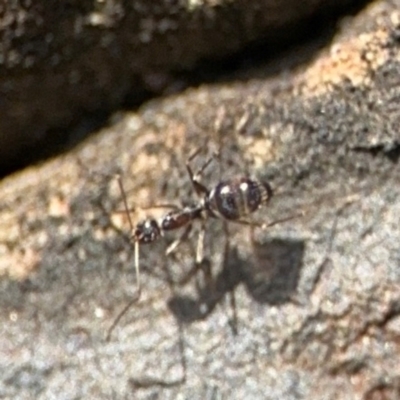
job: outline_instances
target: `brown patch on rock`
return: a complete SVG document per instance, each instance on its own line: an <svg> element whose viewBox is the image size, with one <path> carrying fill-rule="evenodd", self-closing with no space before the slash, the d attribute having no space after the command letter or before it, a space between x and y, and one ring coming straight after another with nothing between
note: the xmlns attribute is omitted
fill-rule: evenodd
<svg viewBox="0 0 400 400"><path fill-rule="evenodd" d="M40 263L41 259L40 252L30 248L28 248L23 250L9 251L4 252L4 254L0 254L0 276L5 275L14 280L22 281L27 278L36 271Z"/></svg>
<svg viewBox="0 0 400 400"><path fill-rule="evenodd" d="M333 86L339 86L345 81L349 82L354 86L369 86L372 82L371 72L382 66L390 59L389 51L384 45L388 41L389 33L388 29L382 28L373 33L363 34L355 38L347 38L333 45L318 58L315 63L308 68L304 75L304 80L305 86L303 94L308 94L314 96L323 94L330 90Z"/></svg>

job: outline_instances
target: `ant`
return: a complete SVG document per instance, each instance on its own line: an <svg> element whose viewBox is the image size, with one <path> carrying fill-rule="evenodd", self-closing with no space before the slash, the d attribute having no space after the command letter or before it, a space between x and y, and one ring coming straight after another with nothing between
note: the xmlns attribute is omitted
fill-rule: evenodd
<svg viewBox="0 0 400 400"><path fill-rule="evenodd" d="M211 218L264 228L295 218L292 216L266 224L259 224L243 219L250 215L269 202L273 195L272 189L268 182L244 176L221 181L210 190L199 181L204 171L218 154L217 152L207 159L197 172L193 172L190 164L199 153L201 147L187 159L186 167L191 183L200 200L193 205L182 208L174 205L157 205L149 208L170 208L174 209L161 217L159 221L150 217L134 226L131 218L126 195L120 174L117 178L130 228L132 240L134 244L134 262L137 284L137 294L124 308L115 319L106 336L106 341L110 339L111 333L122 317L132 305L139 300L141 291L139 264L139 245L152 243L162 237L165 232L185 228L184 232L166 250L167 255L173 252L180 243L187 237L191 230L193 222L199 220L203 223L199 234L196 255L196 265L200 265L203 260L203 246L205 230L204 221Z"/></svg>

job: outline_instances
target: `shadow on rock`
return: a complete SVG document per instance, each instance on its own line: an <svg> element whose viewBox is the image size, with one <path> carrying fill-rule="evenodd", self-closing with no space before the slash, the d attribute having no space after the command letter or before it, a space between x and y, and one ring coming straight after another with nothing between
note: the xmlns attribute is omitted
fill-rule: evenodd
<svg viewBox="0 0 400 400"><path fill-rule="evenodd" d="M226 254L222 269L218 275L210 279L210 264L207 260L195 275L198 297L175 295L168 302L169 307L177 319L184 323L189 323L206 318L228 293L233 297L231 301L234 306L234 290L240 283L244 284L252 298L259 303L273 305L283 304L291 300L295 297L304 255L305 245L303 241L272 239L266 242L253 244L254 253L252 259L241 258L236 248L231 248ZM198 281L201 271L205 275L204 284L200 285Z"/></svg>

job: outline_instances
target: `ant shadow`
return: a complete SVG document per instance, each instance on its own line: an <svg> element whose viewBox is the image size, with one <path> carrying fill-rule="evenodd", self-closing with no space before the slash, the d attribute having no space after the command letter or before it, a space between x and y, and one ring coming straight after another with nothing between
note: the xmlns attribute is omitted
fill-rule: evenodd
<svg viewBox="0 0 400 400"><path fill-rule="evenodd" d="M197 297L174 295L168 302L168 306L178 321L187 324L200 320L205 319L224 298L227 293L232 296L232 306L235 306L234 293L235 289L239 284L243 284L252 298L260 304L281 305L290 302L294 302L302 268L305 249L305 241L275 238L259 243L253 243L253 257L241 257L236 247L229 248L225 255L221 271L209 282L202 286L197 288ZM209 268L211 264L206 259L204 267Z"/></svg>

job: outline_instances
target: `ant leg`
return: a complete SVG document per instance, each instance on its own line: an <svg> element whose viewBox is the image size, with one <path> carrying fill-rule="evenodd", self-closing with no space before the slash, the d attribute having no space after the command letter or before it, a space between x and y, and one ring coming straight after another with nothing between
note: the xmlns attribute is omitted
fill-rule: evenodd
<svg viewBox="0 0 400 400"><path fill-rule="evenodd" d="M196 252L195 265L191 268L189 272L182 277L177 281L175 281L176 284L180 286L185 284L190 281L192 277L196 274L199 269L203 267L204 255L204 239L205 229L203 224L199 233Z"/></svg>
<svg viewBox="0 0 400 400"><path fill-rule="evenodd" d="M202 262L204 258L204 243L205 229L204 224L202 224L201 229L199 233L197 245L196 254L196 264L200 265Z"/></svg>
<svg viewBox="0 0 400 400"><path fill-rule="evenodd" d="M213 159L219 155L215 152L211 157L209 157L196 173L193 173L193 171L190 165L190 162L199 154L200 150L200 148L199 148L189 157L186 163L187 172L188 172L191 182L197 194L197 195L201 197L203 195L208 194L208 189L203 185L199 182L199 180L201 176L204 171L213 160Z"/></svg>
<svg viewBox="0 0 400 400"><path fill-rule="evenodd" d="M271 227L275 225L289 221L293 219L299 218L304 216L307 214L303 211L300 212L284 218L275 220L268 223L261 224L260 226L263 230L264 229Z"/></svg>
<svg viewBox="0 0 400 400"><path fill-rule="evenodd" d="M204 257L204 248L205 228L204 223L202 223L198 238L196 253L196 258L195 262L196 266L196 270L200 268L203 272L204 277L206 285L210 287L214 284L213 283L212 274L209 262L204 262L206 261Z"/></svg>
<svg viewBox="0 0 400 400"><path fill-rule="evenodd" d="M180 208L180 207L174 204L171 204L167 203L165 204L159 204L143 207L139 207L143 210L160 209L171 209L176 211L181 209Z"/></svg>
<svg viewBox="0 0 400 400"><path fill-rule="evenodd" d="M296 218L303 217L306 213L303 211L296 214L294 214L284 218L275 220L268 223L261 223L263 224L252 222L253 221L241 220L232 220L231 222L235 223L254 227L258 227L262 229L266 229L275 225L289 221Z"/></svg>
<svg viewBox="0 0 400 400"><path fill-rule="evenodd" d="M158 204L149 206L144 207L140 206L140 210L144 210L161 209L170 209L176 211L180 210L181 208L174 204ZM129 213L133 213L136 212L136 208L128 208L126 211L125 207L123 210L118 210L112 211L117 214L121 213L125 213L128 211Z"/></svg>
<svg viewBox="0 0 400 400"><path fill-rule="evenodd" d="M240 220L234 221L232 222L235 222L256 227L260 227L261 229L265 229L275 225L289 221L293 219L299 218L304 216L310 213L310 210L301 210L301 211L295 214L285 217L281 219L274 220L270 222L261 224L259 224L244 220ZM353 203L360 198L358 194L352 194L342 198L344 201L342 207L346 207L348 205Z"/></svg>
<svg viewBox="0 0 400 400"><path fill-rule="evenodd" d="M179 245L182 241L186 240L186 239L191 231L192 227L192 224L189 224L185 229L183 233L167 247L165 254L168 255L175 251L175 250Z"/></svg>
<svg viewBox="0 0 400 400"><path fill-rule="evenodd" d="M236 297L234 287L229 293L230 302L230 306L232 311L232 315L229 322L232 330L233 335L236 336L238 335L238 318L237 314Z"/></svg>
<svg viewBox="0 0 400 400"><path fill-rule="evenodd" d="M232 311L231 319L229 317L229 325L231 326L233 335L236 336L238 333L238 321L236 301L235 291L235 287L232 287L229 291L228 296L229 294L230 307ZM229 229L227 221L224 221L223 226L225 239L223 261L224 264L227 263L230 255L231 247ZM229 272L233 273L230 269ZM224 267L225 269L225 264Z"/></svg>

